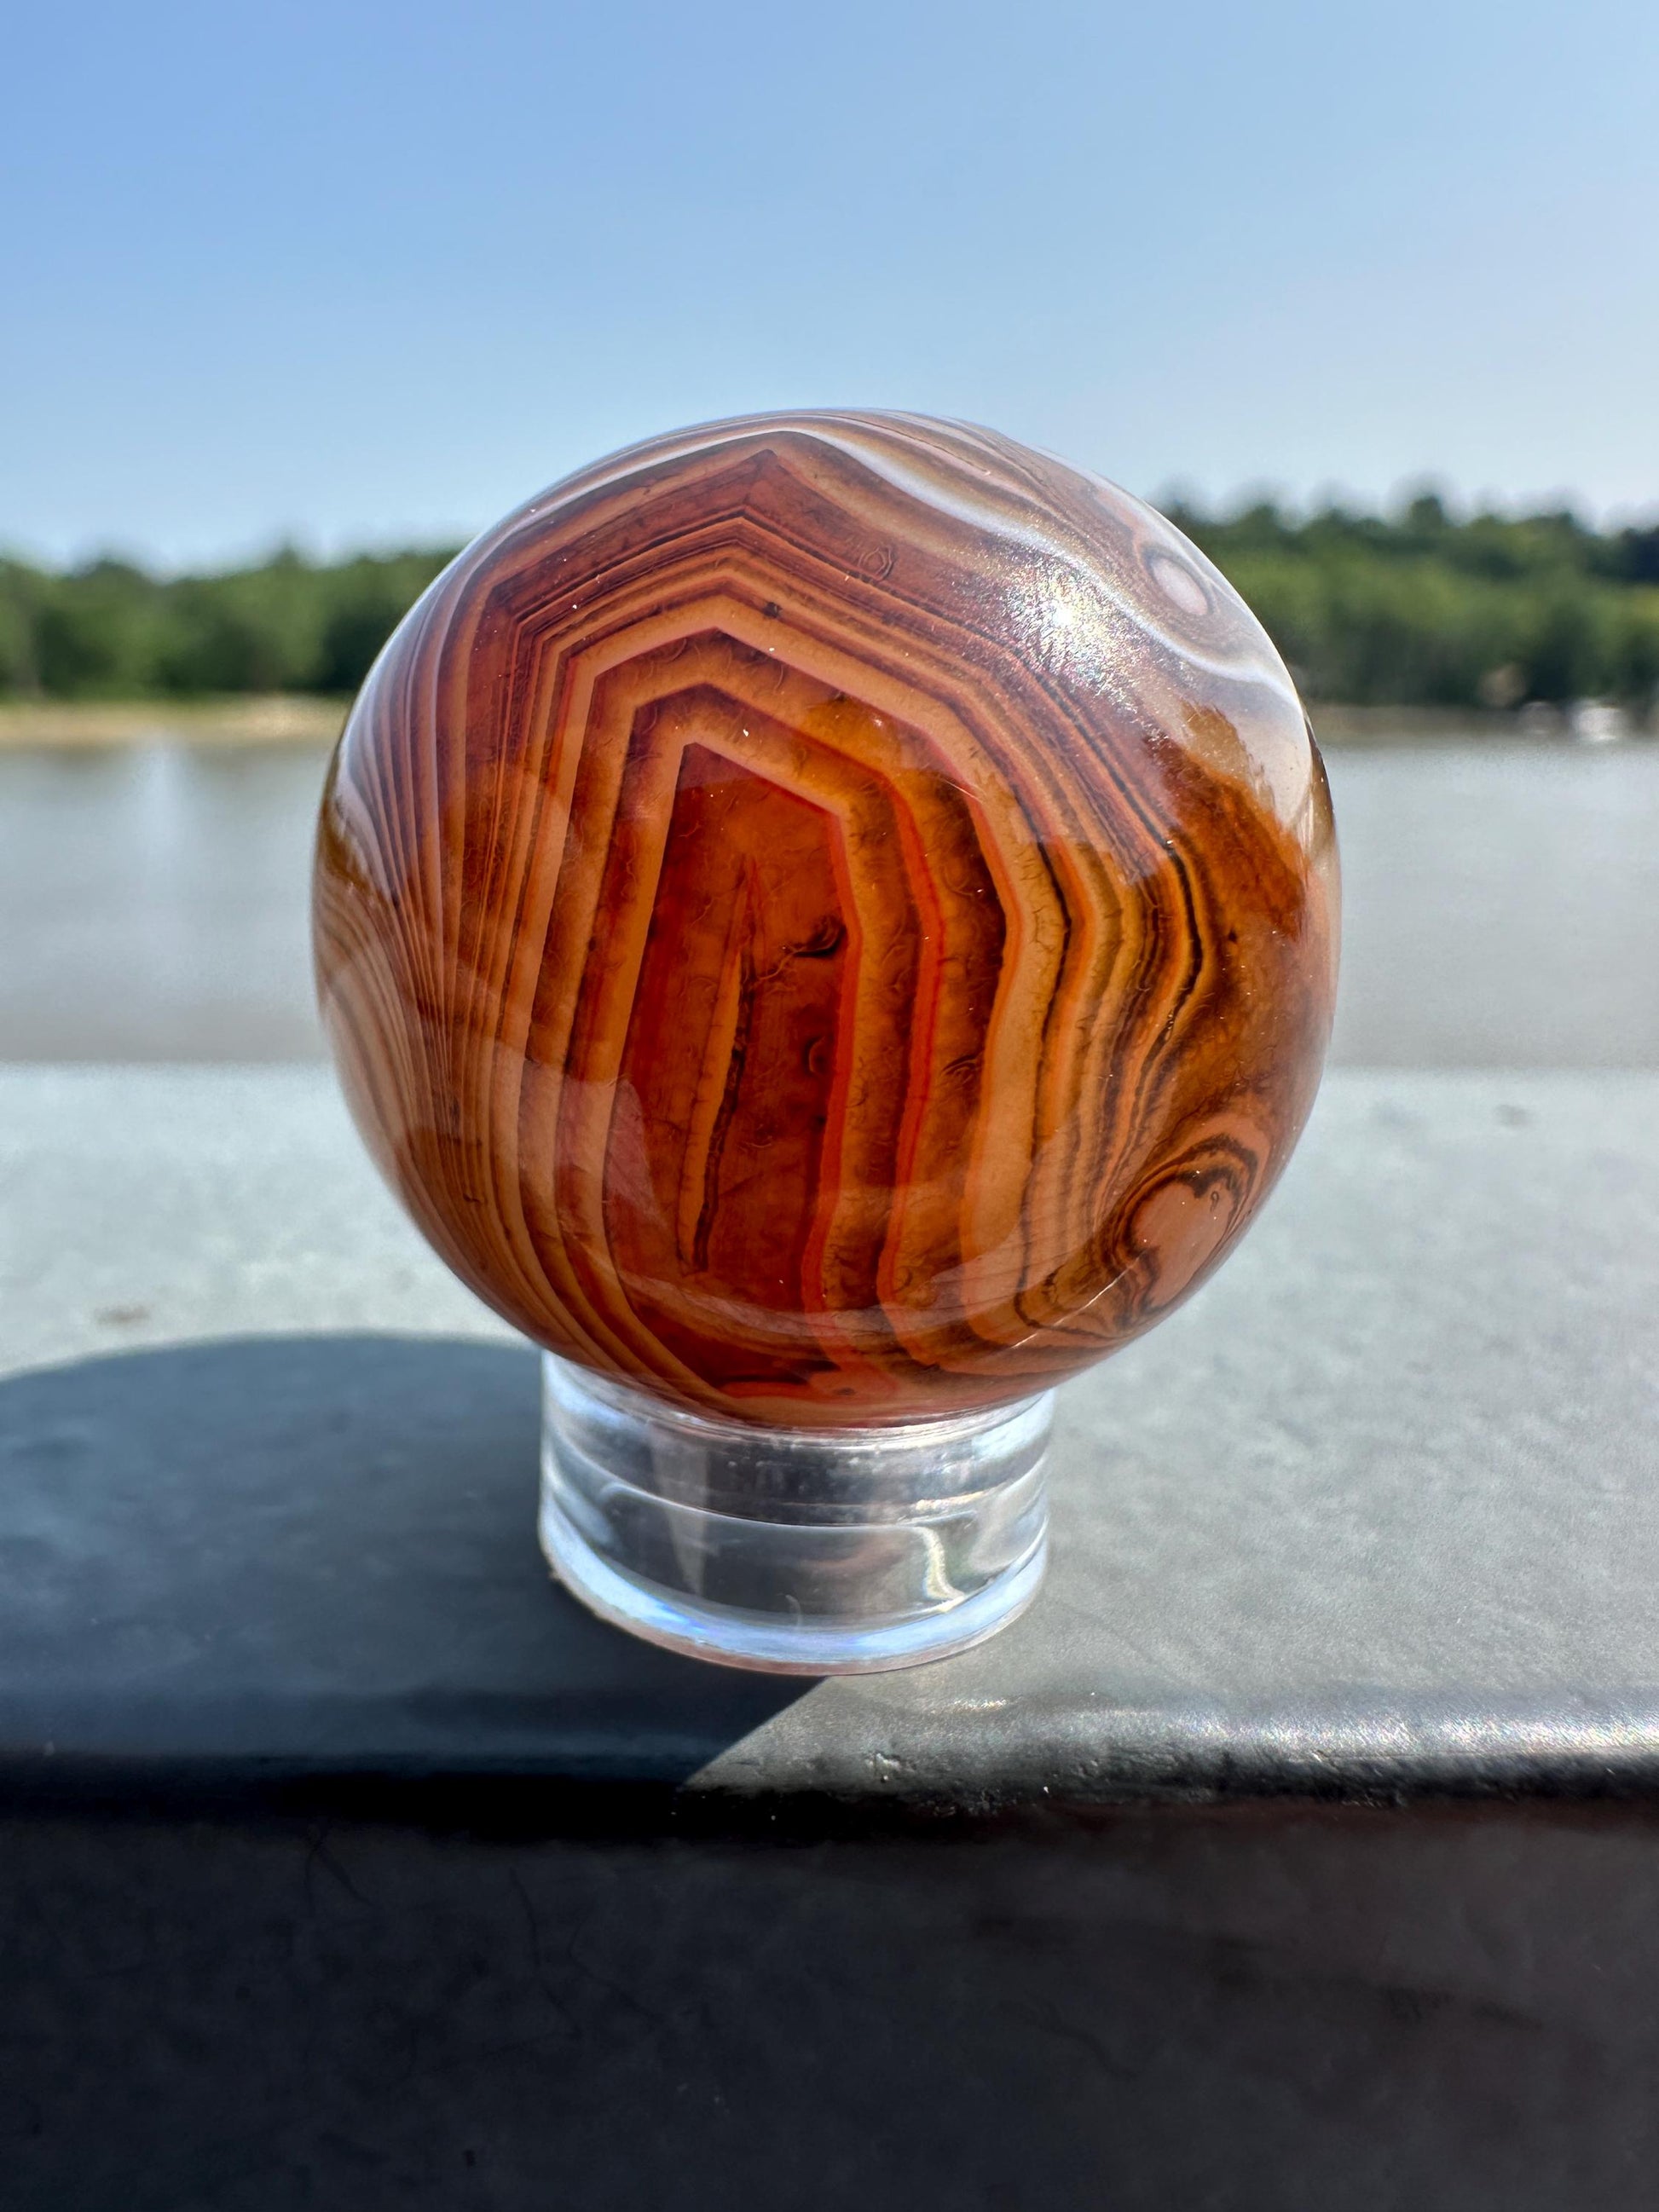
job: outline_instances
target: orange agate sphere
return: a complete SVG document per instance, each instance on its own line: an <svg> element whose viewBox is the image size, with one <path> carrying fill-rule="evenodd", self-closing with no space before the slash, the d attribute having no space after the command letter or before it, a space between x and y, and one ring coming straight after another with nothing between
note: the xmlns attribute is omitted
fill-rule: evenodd
<svg viewBox="0 0 1659 2212"><path fill-rule="evenodd" d="M785 1428L890 1424L1026 1397L1114 1350L1165 1315L1223 1258L1274 1183L1312 1103L1333 1009L1336 932L1335 853L1324 772L1289 677L1264 632L1217 570L1158 514L1114 487L986 431L900 415L824 413L739 419L643 444L566 480L477 539L410 612L375 665L342 737L322 808L314 894L320 1005L349 1100L379 1164L436 1250L500 1315L562 1357L696 1409Z"/></svg>

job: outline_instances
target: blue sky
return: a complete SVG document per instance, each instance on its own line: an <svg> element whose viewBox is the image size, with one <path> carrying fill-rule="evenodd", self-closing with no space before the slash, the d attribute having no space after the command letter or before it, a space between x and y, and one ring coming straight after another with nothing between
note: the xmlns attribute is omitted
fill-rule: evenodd
<svg viewBox="0 0 1659 2212"><path fill-rule="evenodd" d="M1659 8L1650 0L1137 4L434 4L274 0L261 5L91 3L9 12L0 100L0 543L59 558L110 546L174 562L239 557L289 535L314 548L465 534L566 469L639 434L726 413L790 404L889 404L986 421L1150 493L1179 482L1214 500L1255 484L1377 497L1421 477L1508 501L1567 491L1596 512L1659 507Z"/></svg>

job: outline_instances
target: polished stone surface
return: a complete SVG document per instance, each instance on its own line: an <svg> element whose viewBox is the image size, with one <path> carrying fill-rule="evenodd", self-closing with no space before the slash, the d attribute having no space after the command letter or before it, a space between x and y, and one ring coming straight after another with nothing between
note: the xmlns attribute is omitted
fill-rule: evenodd
<svg viewBox="0 0 1659 2212"><path fill-rule="evenodd" d="M1165 1328L1062 1393L1054 1571L1032 1613L989 1646L938 1666L872 1681L761 1685L654 1653L598 1626L547 1584L534 1547L534 1364L428 1256L375 1182L320 1071L0 1073L0 1542L15 1599L0 1617L0 1756L11 1788L64 1787L132 1762L158 1777L348 1771L682 1784L722 1796L1064 1805L1178 1792L1594 1790L1659 1780L1659 1425L1651 1350L1659 1309L1659 1079L1644 1076L1334 1076L1283 1187L1232 1265Z"/></svg>
<svg viewBox="0 0 1659 2212"><path fill-rule="evenodd" d="M432 585L388 640L346 721L319 810L313 912L319 1004L341 1086L369 1152L436 1251L501 1316L552 1354L684 1411L806 1431L952 1417L1012 1405L1092 1365L1175 1310L1232 1250L1289 1160L1317 1090L1334 1007L1340 900L1328 787L1304 708L1267 633L1194 545L1131 495L990 430L902 413L808 410L750 416L647 441L579 471L487 529ZM921 1595L875 1594L861 1547L857 1606L906 1614ZM804 1637L823 1600L799 1590Z"/></svg>

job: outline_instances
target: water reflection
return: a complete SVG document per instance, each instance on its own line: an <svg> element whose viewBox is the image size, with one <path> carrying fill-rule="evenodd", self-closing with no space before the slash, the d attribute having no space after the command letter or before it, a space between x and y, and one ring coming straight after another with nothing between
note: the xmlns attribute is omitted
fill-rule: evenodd
<svg viewBox="0 0 1659 2212"><path fill-rule="evenodd" d="M306 898L313 826L326 754L322 748L222 749L166 744L0 755L0 1056L11 1059L264 1060L315 1055L321 1049L311 997Z"/></svg>

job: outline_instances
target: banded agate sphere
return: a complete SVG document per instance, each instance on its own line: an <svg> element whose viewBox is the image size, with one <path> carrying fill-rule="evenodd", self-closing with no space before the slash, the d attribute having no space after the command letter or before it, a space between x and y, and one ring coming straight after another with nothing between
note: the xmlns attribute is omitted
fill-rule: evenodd
<svg viewBox="0 0 1659 2212"><path fill-rule="evenodd" d="M1336 937L1335 848L1323 769L1285 668L1243 602L1189 541L1128 494L985 430L899 415L821 413L739 419L636 446L537 497L464 551L409 614L375 665L343 734L324 798L314 889L321 1011L350 1104L379 1164L438 1253L495 1310L544 1348L685 1407L787 1429L890 1424L1017 1401L1109 1354L1171 1310L1236 1243L1280 1172L1313 1101L1333 1008Z"/></svg>

